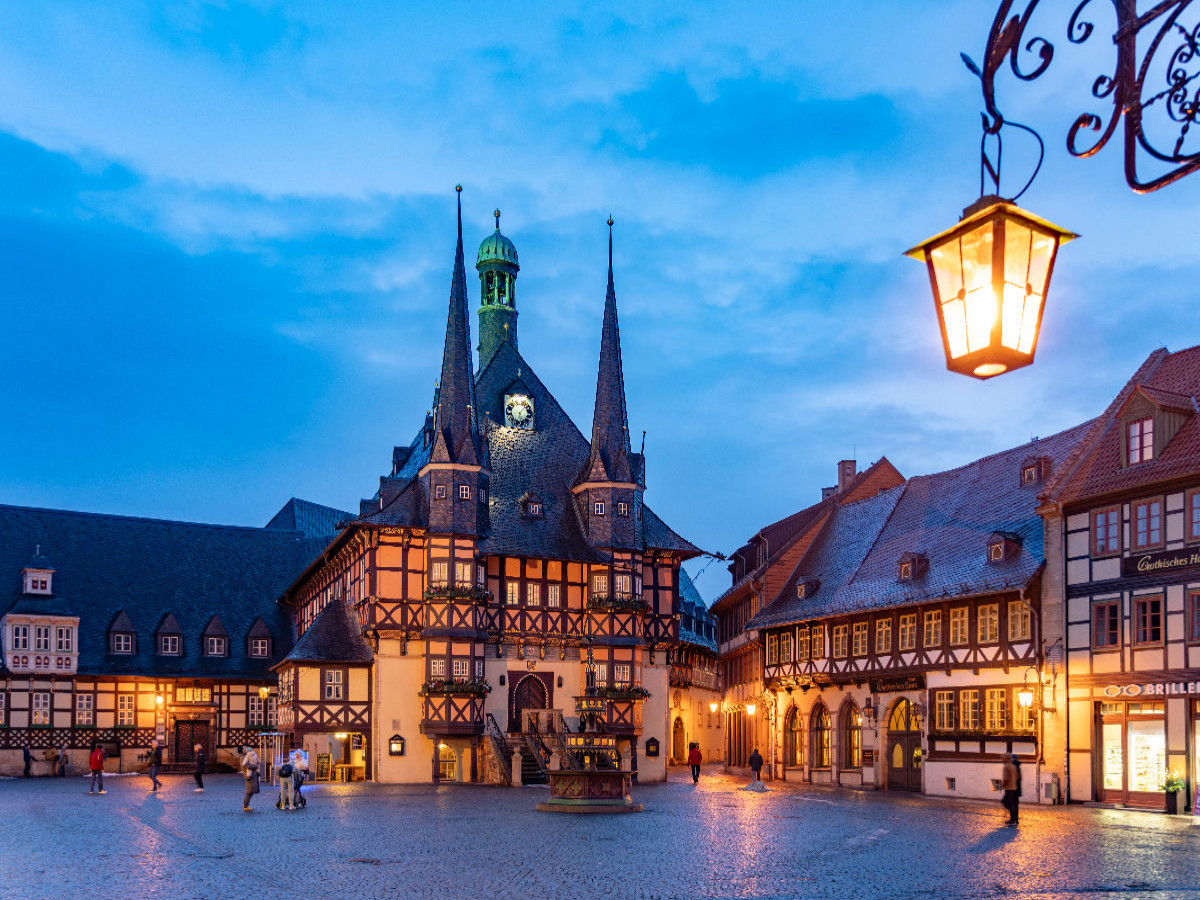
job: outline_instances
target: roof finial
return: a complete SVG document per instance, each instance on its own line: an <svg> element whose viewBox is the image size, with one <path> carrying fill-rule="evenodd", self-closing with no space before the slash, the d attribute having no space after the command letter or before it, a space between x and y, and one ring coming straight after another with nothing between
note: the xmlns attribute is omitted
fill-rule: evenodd
<svg viewBox="0 0 1200 900"><path fill-rule="evenodd" d="M613 252L612 229L614 221L610 213L607 222L609 229L609 245L608 249L609 263L609 284L611 285L613 281Z"/></svg>
<svg viewBox="0 0 1200 900"><path fill-rule="evenodd" d="M499 208L494 209L494 214L496 221L496 231L499 232L500 228L500 220L501 212Z"/></svg>

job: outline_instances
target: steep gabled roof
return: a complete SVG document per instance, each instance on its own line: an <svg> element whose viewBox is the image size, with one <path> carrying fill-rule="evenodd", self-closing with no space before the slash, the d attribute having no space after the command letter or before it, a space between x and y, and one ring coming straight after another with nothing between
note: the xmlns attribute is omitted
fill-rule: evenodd
<svg viewBox="0 0 1200 900"><path fill-rule="evenodd" d="M264 527L269 529L299 532L306 537L330 539L337 533L339 524L354 518L352 513L297 498L291 498Z"/></svg>
<svg viewBox="0 0 1200 900"><path fill-rule="evenodd" d="M1045 497L1064 504L1084 499L1143 487L1200 473L1200 415L1196 414L1197 400L1200 396L1200 345L1173 353L1164 349L1154 350L1101 416L1095 421L1092 431L1060 475L1047 484ZM1185 413L1187 418L1156 459L1123 468L1121 413L1138 392L1160 407Z"/></svg>
<svg viewBox="0 0 1200 900"><path fill-rule="evenodd" d="M285 658L285 662L317 662L370 663L374 657L370 648L362 636L360 625L354 613L343 600L332 600L325 606Z"/></svg>

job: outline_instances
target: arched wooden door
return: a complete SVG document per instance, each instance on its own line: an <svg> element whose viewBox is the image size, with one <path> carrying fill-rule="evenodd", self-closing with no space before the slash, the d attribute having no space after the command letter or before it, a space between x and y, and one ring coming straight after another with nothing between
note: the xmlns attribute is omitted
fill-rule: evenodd
<svg viewBox="0 0 1200 900"><path fill-rule="evenodd" d="M672 757L675 762L680 764L686 762L688 753L685 742L686 741L684 724L681 718L677 717L674 722L672 738Z"/></svg>
<svg viewBox="0 0 1200 900"><path fill-rule="evenodd" d="M796 768L804 766L804 741L803 718L798 708L794 706L788 711L785 719L784 734L784 764L786 768Z"/></svg>
<svg viewBox="0 0 1200 900"><path fill-rule="evenodd" d="M888 723L887 740L888 790L921 791L921 722L916 710L908 699L900 698L893 707Z"/></svg>
<svg viewBox="0 0 1200 900"><path fill-rule="evenodd" d="M517 732L523 730L524 710L543 710L548 708L548 701L546 688L541 679L534 675L527 675L518 683L513 695L513 709L510 721L510 731Z"/></svg>

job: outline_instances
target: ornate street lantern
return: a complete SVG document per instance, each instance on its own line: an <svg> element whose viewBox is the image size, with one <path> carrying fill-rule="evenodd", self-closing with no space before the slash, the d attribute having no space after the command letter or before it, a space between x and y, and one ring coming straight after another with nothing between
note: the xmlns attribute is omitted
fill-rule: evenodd
<svg viewBox="0 0 1200 900"><path fill-rule="evenodd" d="M1025 685L1017 694L1018 703L1023 708L1028 708L1032 706L1034 695L1032 689Z"/></svg>
<svg viewBox="0 0 1200 900"><path fill-rule="evenodd" d="M719 704L714 701L709 703L710 713L716 713L718 709Z"/></svg>
<svg viewBox="0 0 1200 900"><path fill-rule="evenodd" d="M958 225L925 241L905 253L927 264L949 370L984 379L1031 364L1034 358L1047 292L1059 244L1079 237L995 195L986 195L966 209Z"/></svg>
<svg viewBox="0 0 1200 900"><path fill-rule="evenodd" d="M748 702L745 706L745 710L748 715L752 716L756 714L757 708L756 703L752 702Z"/></svg>

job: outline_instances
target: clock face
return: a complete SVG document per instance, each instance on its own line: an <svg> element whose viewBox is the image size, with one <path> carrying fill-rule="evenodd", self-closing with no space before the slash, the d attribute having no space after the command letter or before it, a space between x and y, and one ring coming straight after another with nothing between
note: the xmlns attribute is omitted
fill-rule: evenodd
<svg viewBox="0 0 1200 900"><path fill-rule="evenodd" d="M534 410L532 400L524 395L509 395L505 402L505 424L510 427L532 430L534 422Z"/></svg>

